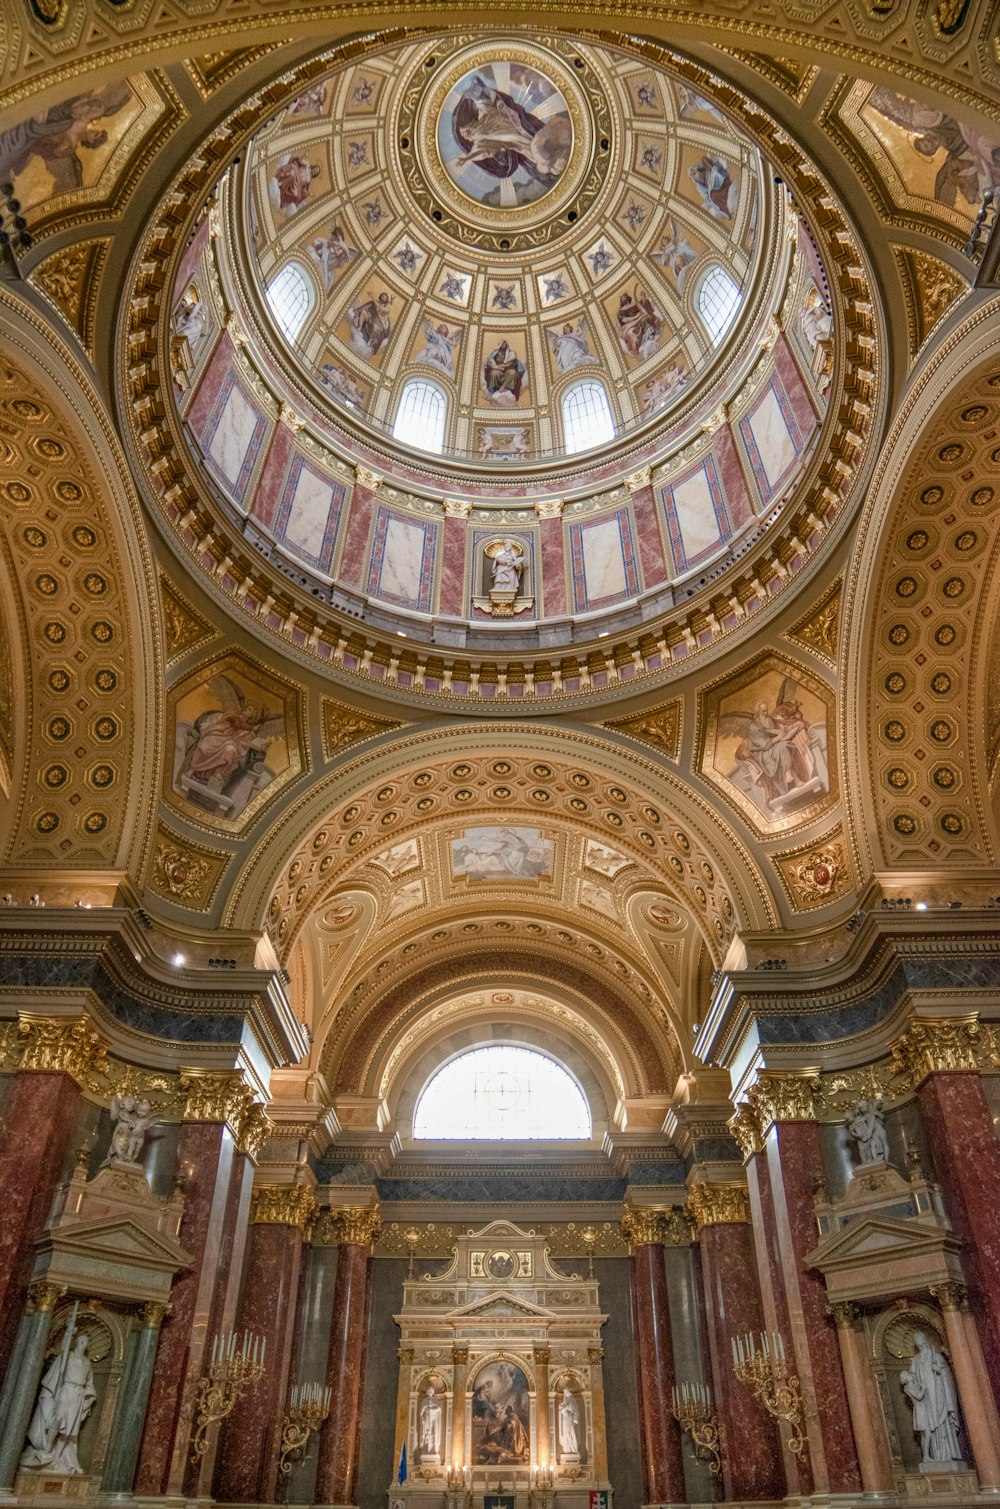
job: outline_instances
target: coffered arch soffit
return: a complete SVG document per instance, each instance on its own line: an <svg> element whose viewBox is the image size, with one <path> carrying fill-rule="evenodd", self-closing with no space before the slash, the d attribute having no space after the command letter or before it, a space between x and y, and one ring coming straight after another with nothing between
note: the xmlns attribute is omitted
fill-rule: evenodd
<svg viewBox="0 0 1000 1509"><path fill-rule="evenodd" d="M14 718L8 739L14 763L3 856L17 901L16 877L41 866L79 873L110 869L137 878L147 849L160 745L161 671L153 573L138 506L111 426L95 389L71 350L35 313L0 290L0 336L5 350L0 379L3 434L0 443L0 517L4 536L5 596L11 634L15 616L20 646L11 649ZM112 899L104 885L81 878L52 899L67 903Z"/></svg>
<svg viewBox="0 0 1000 1509"><path fill-rule="evenodd" d="M778 913L770 889L753 855L709 801L657 759L616 746L589 732L493 724L439 728L386 740L366 755L344 761L280 816L242 869L226 903L225 924L252 929L267 926L283 959L310 914L367 862L392 849L438 831L449 834L453 883L461 836L469 829L518 827L535 830L544 850L528 864L534 888L546 893L549 876L540 872L559 861L548 834L585 834L632 861L697 919L712 956L720 960L736 930L772 926ZM503 857L496 875L513 874ZM469 891L482 879L465 877Z"/></svg>
<svg viewBox="0 0 1000 1509"><path fill-rule="evenodd" d="M993 867L998 853L998 828L989 804L989 753L987 665L1000 594L996 561L1000 550L1000 342L997 338L998 299L984 300L942 341L904 401L861 524L858 549L845 600L846 688L846 755L860 868L926 871L930 866Z"/></svg>

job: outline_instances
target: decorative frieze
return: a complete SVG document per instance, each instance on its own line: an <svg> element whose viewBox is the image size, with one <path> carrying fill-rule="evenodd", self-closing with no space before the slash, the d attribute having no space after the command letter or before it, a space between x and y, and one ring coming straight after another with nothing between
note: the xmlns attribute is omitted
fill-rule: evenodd
<svg viewBox="0 0 1000 1509"><path fill-rule="evenodd" d="M746 1186L736 1183L709 1183L702 1182L691 1185L686 1210L699 1234L707 1226L726 1224L744 1224L750 1221L749 1199Z"/></svg>
<svg viewBox="0 0 1000 1509"><path fill-rule="evenodd" d="M253 1192L251 1210L251 1224L280 1225L294 1227L306 1233L316 1219L319 1208L312 1190L306 1185L266 1186L256 1187Z"/></svg>

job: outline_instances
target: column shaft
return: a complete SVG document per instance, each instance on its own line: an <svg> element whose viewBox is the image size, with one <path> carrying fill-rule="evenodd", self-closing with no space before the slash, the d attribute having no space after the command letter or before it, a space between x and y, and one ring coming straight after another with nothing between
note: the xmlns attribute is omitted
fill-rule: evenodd
<svg viewBox="0 0 1000 1509"><path fill-rule="evenodd" d="M714 1399L724 1445L723 1466L725 1497L732 1500L774 1500L784 1497L785 1488L775 1423L751 1391L736 1379L732 1365L731 1338L735 1335L755 1334L764 1330L750 1223L722 1222L703 1226L699 1234L703 1280L705 1290Z"/></svg>
<svg viewBox="0 0 1000 1509"><path fill-rule="evenodd" d="M21 1070L16 1074L0 1128L0 1204L4 1214L0 1227L0 1374L4 1373L11 1355L27 1293L34 1260L33 1243L46 1221L55 1189L62 1173L80 1097L78 1086L68 1073Z"/></svg>
<svg viewBox="0 0 1000 1509"><path fill-rule="evenodd" d="M0 1490L12 1488L43 1371L45 1351L58 1291L51 1285L40 1284L32 1287L26 1313L22 1316L8 1378L5 1382L3 1394L4 1413L0 1436Z"/></svg>
<svg viewBox="0 0 1000 1509"><path fill-rule="evenodd" d="M244 1394L220 1430L212 1495L221 1502L240 1503L274 1502L277 1483L282 1418L288 1396L288 1376L295 1322L303 1237L301 1225L252 1224L248 1254L236 1324L237 1331L262 1336L266 1350L266 1369L262 1380Z"/></svg>
<svg viewBox="0 0 1000 1509"><path fill-rule="evenodd" d="M364 1350L370 1251L368 1243L342 1242L339 1248L326 1382L332 1393L331 1413L321 1432L316 1487L316 1503L324 1505L348 1505L352 1502L357 1470L357 1444L360 1425L362 1376L361 1365Z"/></svg>
<svg viewBox="0 0 1000 1509"><path fill-rule="evenodd" d="M877 1402L869 1385L869 1377L862 1354L860 1338L854 1324L853 1306L848 1305L834 1306L838 1338L854 1437L864 1491L869 1494L874 1493L886 1494L894 1491L891 1465L885 1443L876 1432Z"/></svg>
<svg viewBox="0 0 1000 1509"><path fill-rule="evenodd" d="M155 1362L164 1306L151 1304L143 1307L141 1326L132 1332L112 1438L102 1481L102 1491L106 1493L129 1493L133 1486Z"/></svg>
<svg viewBox="0 0 1000 1509"><path fill-rule="evenodd" d="M674 1383L665 1270L662 1246L658 1243L645 1243L635 1247L632 1259L636 1301L637 1335L636 1340L642 1388L642 1421L647 1473L647 1496L652 1503L683 1503L686 1498L679 1432L671 1411L671 1390Z"/></svg>
<svg viewBox="0 0 1000 1509"><path fill-rule="evenodd" d="M918 1089L918 1101L934 1164L951 1221L965 1245L964 1265L969 1287L970 1309L977 1323L996 1402L1000 1407L1000 1202L995 1195L1000 1186L1000 1146L978 1072L936 1072L928 1075Z"/></svg>
<svg viewBox="0 0 1000 1509"><path fill-rule="evenodd" d="M466 1412L466 1399L469 1353L468 1347L455 1346L453 1350L453 1381L451 1463L453 1467L463 1467L466 1463L465 1420Z"/></svg>
<svg viewBox="0 0 1000 1509"><path fill-rule="evenodd" d="M969 1326L957 1300L946 1288L935 1291L941 1301L945 1328L959 1397L981 1487L986 1490L1000 1491L1000 1438L998 1434L997 1415L991 1396L981 1394L980 1375L971 1349L975 1331Z"/></svg>
<svg viewBox="0 0 1000 1509"><path fill-rule="evenodd" d="M535 1391L536 1395L536 1440L534 1458L540 1467L548 1467L552 1461L549 1434L549 1371L550 1351L546 1348L534 1348Z"/></svg>

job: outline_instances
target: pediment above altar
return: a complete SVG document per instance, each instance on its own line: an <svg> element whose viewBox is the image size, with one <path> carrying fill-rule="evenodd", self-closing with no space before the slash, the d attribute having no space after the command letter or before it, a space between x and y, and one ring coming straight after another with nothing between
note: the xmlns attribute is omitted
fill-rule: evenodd
<svg viewBox="0 0 1000 1509"><path fill-rule="evenodd" d="M960 1258L961 1243L954 1233L941 1225L879 1217L865 1217L828 1234L806 1258L807 1264L823 1272L831 1298L850 1299L872 1297L941 1283L962 1278Z"/></svg>
<svg viewBox="0 0 1000 1509"><path fill-rule="evenodd" d="M476 1300L451 1312L449 1320L480 1320L493 1322L499 1319L551 1319L552 1312L525 1299L506 1292L501 1292Z"/></svg>

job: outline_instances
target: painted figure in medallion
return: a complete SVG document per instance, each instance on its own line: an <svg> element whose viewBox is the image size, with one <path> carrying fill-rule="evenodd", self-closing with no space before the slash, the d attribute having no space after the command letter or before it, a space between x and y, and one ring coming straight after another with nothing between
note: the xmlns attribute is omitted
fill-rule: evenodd
<svg viewBox="0 0 1000 1509"><path fill-rule="evenodd" d="M485 394L493 404L503 406L514 406L519 400L523 391L527 386L527 375L525 365L515 350L505 339L489 354L483 366L482 383Z"/></svg>
<svg viewBox="0 0 1000 1509"><path fill-rule="evenodd" d="M374 298L370 298L348 310L348 315L351 325L352 343L365 357L374 358L387 343L393 327L390 316L391 296L383 290Z"/></svg>
<svg viewBox="0 0 1000 1509"><path fill-rule="evenodd" d="M660 344L662 329L662 317L645 290L638 283L631 293L627 292L621 294L616 315L617 330L621 345L627 354L638 360L642 360L654 353Z"/></svg>

